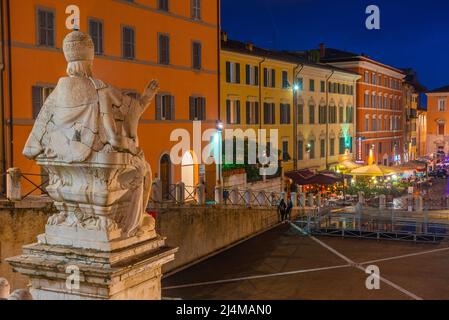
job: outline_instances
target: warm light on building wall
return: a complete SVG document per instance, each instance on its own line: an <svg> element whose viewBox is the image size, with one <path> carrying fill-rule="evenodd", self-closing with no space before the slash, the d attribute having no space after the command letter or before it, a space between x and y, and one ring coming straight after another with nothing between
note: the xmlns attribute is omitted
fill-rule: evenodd
<svg viewBox="0 0 449 320"><path fill-rule="evenodd" d="M368 161L368 165L372 165L374 162L374 146L370 148Z"/></svg>

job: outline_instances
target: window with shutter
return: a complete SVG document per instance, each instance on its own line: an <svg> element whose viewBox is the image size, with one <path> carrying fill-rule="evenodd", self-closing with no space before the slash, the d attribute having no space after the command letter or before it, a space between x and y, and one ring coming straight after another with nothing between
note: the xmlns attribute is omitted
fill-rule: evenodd
<svg viewBox="0 0 449 320"><path fill-rule="evenodd" d="M240 84L240 63L236 63L235 66L235 83Z"/></svg>
<svg viewBox="0 0 449 320"><path fill-rule="evenodd" d="M336 139L332 138L329 140L330 148L330 156L335 156L335 140Z"/></svg>
<svg viewBox="0 0 449 320"><path fill-rule="evenodd" d="M310 159L315 159L315 141L311 140L309 143L309 155Z"/></svg>
<svg viewBox="0 0 449 320"><path fill-rule="evenodd" d="M159 64L163 64L166 65L170 64L170 59L169 40L169 36L164 34L160 34L158 44Z"/></svg>
<svg viewBox="0 0 449 320"><path fill-rule="evenodd" d="M321 124L325 124L326 122L326 106L321 105L319 108L319 123Z"/></svg>
<svg viewBox="0 0 449 320"><path fill-rule="evenodd" d="M189 97L189 119L192 121L196 120L196 108L195 104L196 102L194 97Z"/></svg>
<svg viewBox="0 0 449 320"><path fill-rule="evenodd" d="M33 86L32 89L32 115L33 119L36 119L45 101L49 96L52 92L54 88L52 87L37 86Z"/></svg>
<svg viewBox="0 0 449 320"><path fill-rule="evenodd" d="M310 105L309 108L309 124L315 124L315 107L314 105Z"/></svg>
<svg viewBox="0 0 449 320"><path fill-rule="evenodd" d="M162 120L162 96L158 94L157 96L156 94L156 98L155 119L158 120Z"/></svg>
<svg viewBox="0 0 449 320"><path fill-rule="evenodd" d="M271 108L270 104L266 103L264 103L264 124L270 124L271 119L270 118L270 108Z"/></svg>
<svg viewBox="0 0 449 320"><path fill-rule="evenodd" d="M231 83L231 62L227 61L226 62L226 81L227 83Z"/></svg>
<svg viewBox="0 0 449 320"><path fill-rule="evenodd" d="M304 142L302 141L298 141L298 160L304 160Z"/></svg>
<svg viewBox="0 0 449 320"><path fill-rule="evenodd" d="M246 84L249 85L251 84L251 66L247 64L245 68L246 72Z"/></svg>
<svg viewBox="0 0 449 320"><path fill-rule="evenodd" d="M268 87L269 76L268 69L266 68L264 68L264 87Z"/></svg>
<svg viewBox="0 0 449 320"><path fill-rule="evenodd" d="M192 18L197 20L201 20L201 0L191 0L191 16Z"/></svg>
<svg viewBox="0 0 449 320"><path fill-rule="evenodd" d="M286 71L282 71L282 88L284 89L288 89L290 86L288 79L288 72Z"/></svg>
<svg viewBox="0 0 449 320"><path fill-rule="evenodd" d="M174 120L175 118L175 97L168 94L161 94L156 96L156 120Z"/></svg>
<svg viewBox="0 0 449 320"><path fill-rule="evenodd" d="M94 43L95 53L97 55L102 55L103 53L103 23L99 20L94 19L90 19L89 22L89 33Z"/></svg>
<svg viewBox="0 0 449 320"><path fill-rule="evenodd" d="M170 107L169 118L166 120L175 120L175 97L173 96L169 96L170 98Z"/></svg>
<svg viewBox="0 0 449 320"><path fill-rule="evenodd" d="M297 108L298 114L298 124L304 124L304 107L301 103L301 105L298 105L298 110Z"/></svg>
<svg viewBox="0 0 449 320"><path fill-rule="evenodd" d="M38 31L38 45L52 47L54 47L55 43L55 21L54 12L49 10L38 9L37 17L38 17L37 25Z"/></svg>
<svg viewBox="0 0 449 320"><path fill-rule="evenodd" d="M254 124L258 124L260 122L259 117L259 102L255 102L255 119Z"/></svg>
<svg viewBox="0 0 449 320"><path fill-rule="evenodd" d="M320 157L323 158L325 157L325 141L326 140L322 139L320 141Z"/></svg>
<svg viewBox="0 0 449 320"><path fill-rule="evenodd" d="M235 123L237 124L241 124L241 113L240 102L238 99L236 102L236 116Z"/></svg>
<svg viewBox="0 0 449 320"><path fill-rule="evenodd" d="M43 104L42 92L42 88L41 87L33 86L32 89L32 104L33 102L32 109L32 115L33 119L36 119L38 115Z"/></svg>
<svg viewBox="0 0 449 320"><path fill-rule="evenodd" d="M202 47L201 43L197 42L195 42L194 41L192 50L193 64L193 69L200 70L202 69Z"/></svg>
<svg viewBox="0 0 449 320"><path fill-rule="evenodd" d="M340 123L344 123L344 108L340 106L339 109L339 121Z"/></svg>
<svg viewBox="0 0 449 320"><path fill-rule="evenodd" d="M226 82L229 83L234 83L239 84L240 82L240 63L231 62L227 62L226 65Z"/></svg>
<svg viewBox="0 0 449 320"><path fill-rule="evenodd" d="M128 59L134 59L135 57L135 36L134 29L129 27L123 27L122 31L123 51L123 58Z"/></svg>
<svg viewBox="0 0 449 320"><path fill-rule="evenodd" d="M281 104L281 124L290 124L290 105L286 104Z"/></svg>
<svg viewBox="0 0 449 320"><path fill-rule="evenodd" d="M226 100L226 114L227 124L231 124L231 102L230 100Z"/></svg>
<svg viewBox="0 0 449 320"><path fill-rule="evenodd" d="M158 6L159 10L165 11L169 11L169 0L158 0Z"/></svg>
<svg viewBox="0 0 449 320"><path fill-rule="evenodd" d="M227 105L226 109L227 115L227 123L230 124L240 124L241 122L241 116L240 111L241 113L240 106L240 101L238 100L227 100Z"/></svg>
<svg viewBox="0 0 449 320"><path fill-rule="evenodd" d="M309 91L314 92L315 90L315 81L312 79L310 79L309 82Z"/></svg>
<svg viewBox="0 0 449 320"><path fill-rule="evenodd" d="M249 122L246 123L248 124L256 124L259 122L258 115L259 111L258 109L259 105L258 102L250 101L248 105L248 110L247 110L249 118Z"/></svg>
<svg viewBox="0 0 449 320"><path fill-rule="evenodd" d="M275 124L276 122L276 118L275 103L272 103L271 106L271 124Z"/></svg>
<svg viewBox="0 0 449 320"><path fill-rule="evenodd" d="M339 142L339 154L341 155L345 153L345 139L344 137L340 137Z"/></svg>
<svg viewBox="0 0 449 320"><path fill-rule="evenodd" d="M195 121L201 121L205 120L206 116L206 99L203 97L190 97L189 100L189 116L190 120Z"/></svg>
<svg viewBox="0 0 449 320"><path fill-rule="evenodd" d="M282 144L282 149L283 159L284 161L288 161L292 159L291 158L289 154L289 142L287 141L283 141Z"/></svg>
<svg viewBox="0 0 449 320"><path fill-rule="evenodd" d="M271 71L271 87L275 88L276 86L276 72L273 68Z"/></svg>
<svg viewBox="0 0 449 320"><path fill-rule="evenodd" d="M200 110L200 120L204 121L205 119L206 121L206 99L207 98L204 97L200 98L201 105Z"/></svg>
<svg viewBox="0 0 449 320"><path fill-rule="evenodd" d="M254 85L258 86L259 84L259 67L255 66L257 67L254 67Z"/></svg>

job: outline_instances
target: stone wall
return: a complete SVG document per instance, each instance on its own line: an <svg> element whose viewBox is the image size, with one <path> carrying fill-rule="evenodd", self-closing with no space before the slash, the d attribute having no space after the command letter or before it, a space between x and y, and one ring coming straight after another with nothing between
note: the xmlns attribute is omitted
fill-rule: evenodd
<svg viewBox="0 0 449 320"><path fill-rule="evenodd" d="M43 233L48 217L52 215L55 211L50 201L42 198L32 198L18 202L0 201L0 276L7 278L12 286L12 290L26 287L28 283L27 278L17 273L13 273L11 267L4 259L22 254L22 246L28 244L36 242L37 235Z"/></svg>
<svg viewBox="0 0 449 320"><path fill-rule="evenodd" d="M159 234L167 237L167 245L180 248L175 256L175 260L166 265L164 271L166 273L187 265L211 254L227 247L239 241L272 227L278 223L278 217L277 210L272 209L216 206L209 207L182 207L160 212L157 221L157 230Z"/></svg>
<svg viewBox="0 0 449 320"><path fill-rule="evenodd" d="M167 238L167 245L174 247L179 247L179 251L175 256L175 261L166 265L164 272L166 273L187 265L258 233L276 225L278 221L277 211L273 209L216 206L212 207L187 206L181 207L174 207L162 209L158 212L157 223L157 232ZM35 201L10 202L6 201L0 202L0 276L6 277L11 283L14 289L27 287L27 278L12 271L5 259L22 254L22 246L28 244L35 243L37 235L44 233L46 220L56 211L49 201L40 199Z"/></svg>
<svg viewBox="0 0 449 320"><path fill-rule="evenodd" d="M281 192L282 177L280 177L253 182L247 182L247 177L246 173L242 174L238 174L229 176L223 178L224 187L230 189L234 188L243 189L250 188L254 191L265 191L268 193L273 192L277 192L277 193Z"/></svg>
<svg viewBox="0 0 449 320"><path fill-rule="evenodd" d="M282 191L282 177L277 177L279 178L267 179L264 181L260 181L252 183L248 183L246 187L250 188L254 191L262 191L262 190L268 193L273 192L274 192L278 193Z"/></svg>

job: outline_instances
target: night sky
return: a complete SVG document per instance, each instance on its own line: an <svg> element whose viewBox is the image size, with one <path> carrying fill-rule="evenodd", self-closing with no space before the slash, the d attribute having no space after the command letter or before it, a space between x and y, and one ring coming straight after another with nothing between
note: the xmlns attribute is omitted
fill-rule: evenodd
<svg viewBox="0 0 449 320"><path fill-rule="evenodd" d="M449 0L428 0L424 1L410 0L375 0L371 1L357 0L222 0L222 29L228 32L230 38L243 41L250 41L260 47L282 50L298 50L316 48L322 41L326 46L358 53L364 53L377 60L399 68L412 67L417 71L420 82L429 89L449 85ZM365 12L367 5L378 5L381 12L381 30L366 30L365 21L368 16Z"/></svg>

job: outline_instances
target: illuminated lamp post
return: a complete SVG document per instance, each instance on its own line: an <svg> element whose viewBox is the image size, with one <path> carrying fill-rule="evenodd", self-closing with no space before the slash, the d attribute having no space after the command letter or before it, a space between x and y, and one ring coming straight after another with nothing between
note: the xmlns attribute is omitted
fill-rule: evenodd
<svg viewBox="0 0 449 320"><path fill-rule="evenodd" d="M368 165L373 165L374 163L374 151L375 147L374 143L371 147L369 152Z"/></svg>
<svg viewBox="0 0 449 320"><path fill-rule="evenodd" d="M215 152L215 156L217 167L216 175L221 186L223 183L223 177L222 170L223 160L222 139L222 133L224 126L222 122L218 120L216 122L216 129L217 131L215 137L215 145L216 149Z"/></svg>

